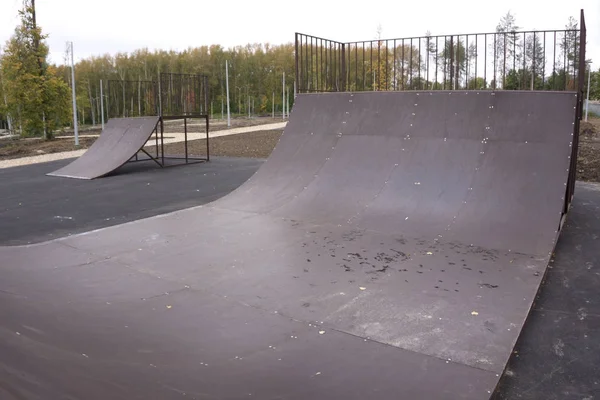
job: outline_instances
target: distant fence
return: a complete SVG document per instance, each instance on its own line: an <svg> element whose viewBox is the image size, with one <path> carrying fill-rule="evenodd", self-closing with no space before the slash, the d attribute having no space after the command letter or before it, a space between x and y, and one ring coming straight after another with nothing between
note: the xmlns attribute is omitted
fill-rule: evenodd
<svg viewBox="0 0 600 400"><path fill-rule="evenodd" d="M160 98L159 107L161 114L166 116L181 115L209 115L208 98L208 77L204 75L161 73L159 82Z"/></svg>
<svg viewBox="0 0 600 400"><path fill-rule="evenodd" d="M109 80L106 85L106 90L104 94L106 115L110 118L150 116L159 115L165 116L204 115L208 113L208 77L203 75L161 73L158 81L140 80Z"/></svg>
<svg viewBox="0 0 600 400"><path fill-rule="evenodd" d="M128 80L110 80L107 82L106 103L106 107L108 118L123 117L138 117L143 116L158 115L158 92L156 82L152 81L144 81L140 80L136 81Z"/></svg>

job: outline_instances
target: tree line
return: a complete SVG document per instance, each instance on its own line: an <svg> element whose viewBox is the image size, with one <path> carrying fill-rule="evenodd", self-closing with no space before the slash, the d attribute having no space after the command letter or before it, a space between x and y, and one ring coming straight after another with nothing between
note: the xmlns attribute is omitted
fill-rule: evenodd
<svg viewBox="0 0 600 400"><path fill-rule="evenodd" d="M160 72L208 75L209 91L209 113L219 117L225 108L225 60L229 65L230 108L234 114L270 114L274 108L279 112L283 109L282 76L285 72L285 86L292 104L295 76L295 45L291 43L276 45L265 43L225 48L219 45L203 46L174 51L140 49L129 53L104 54L81 60L75 65L75 80L78 120L84 124L98 124L101 118L100 97L104 94L105 105L104 116L133 116L147 112L147 103L142 109L143 93L150 81L157 81ZM496 40L482 51L490 52L490 59L498 73L492 78L485 79L475 64L481 57L481 45L475 45L468 37L434 38L429 33L416 44L392 45L378 37L370 44L370 52L377 51L378 63L365 59L365 50L358 44L348 47L346 71L349 90L456 89L460 88L477 89L489 88L546 90L556 88L573 89L568 77L576 75L578 33L566 34L556 42L562 60L550 72L541 66L548 64L540 36L531 35L523 37L514 34L519 28L513 15L508 12L498 23ZM20 23L0 54L0 130L4 124L24 136L51 136L54 131L72 124L71 95L71 71L69 65L51 65L47 64L48 48L40 27L35 25L35 10L25 1ZM330 69L323 70L318 58L312 57L306 67L301 64L301 70L306 76L299 77L309 90L335 83L329 79ZM127 96L108 89L108 81L133 82ZM600 99L600 70L592 72L590 98ZM564 29L577 29L577 23L571 17Z"/></svg>

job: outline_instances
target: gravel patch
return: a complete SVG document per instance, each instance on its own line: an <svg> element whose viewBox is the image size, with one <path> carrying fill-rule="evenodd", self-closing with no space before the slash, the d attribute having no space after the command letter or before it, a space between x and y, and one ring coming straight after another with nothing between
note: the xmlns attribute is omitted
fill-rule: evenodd
<svg viewBox="0 0 600 400"><path fill-rule="evenodd" d="M239 157L250 158L268 158L278 142L280 137L284 129L276 129L274 130L248 132L211 138L209 142L211 156ZM206 156L206 139L193 140L188 142L188 154L191 156ZM173 143L165 146L165 153L168 154L180 155L184 154L184 150L183 143Z"/></svg>

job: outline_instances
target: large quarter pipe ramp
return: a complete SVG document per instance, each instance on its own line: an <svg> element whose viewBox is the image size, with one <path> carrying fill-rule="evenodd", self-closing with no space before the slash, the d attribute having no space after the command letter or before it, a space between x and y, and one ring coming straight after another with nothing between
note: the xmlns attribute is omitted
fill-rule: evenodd
<svg viewBox="0 0 600 400"><path fill-rule="evenodd" d="M30 398L129 399L133 398L290 399L487 399L492 395L528 314L558 236L568 178L576 97L573 92L450 92L331 93L298 96L290 121L273 155L250 180L228 196L209 205L29 247L0 248L0 297L1 331L0 390Z"/></svg>

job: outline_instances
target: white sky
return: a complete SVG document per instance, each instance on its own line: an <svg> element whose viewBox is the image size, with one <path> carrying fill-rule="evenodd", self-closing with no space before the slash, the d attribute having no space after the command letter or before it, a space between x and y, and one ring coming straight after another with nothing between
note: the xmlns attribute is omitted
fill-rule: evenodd
<svg viewBox="0 0 600 400"><path fill-rule="evenodd" d="M579 20L580 8L585 9L588 38L587 58L593 58L594 69L600 68L600 0L500 0L496 1L472 0L439 0L419 1L381 0L368 2L355 0L296 0L289 1L260 0L256 1L242 0L215 1L201 0L104 0L100 1L80 0L37 0L37 19L44 32L48 35L52 62L62 63L66 40L74 42L76 58L120 51L131 51L139 48L180 50L192 46L220 44L226 47L261 42L280 43L293 42L295 31L340 41L368 40L375 38L377 27L381 23L384 38L419 36L430 30L433 35L465 33L493 32L501 16L510 10L515 15L519 28L541 30L562 29L571 15ZM2 46L11 35L18 21L17 12L23 0L0 0L0 42Z"/></svg>

